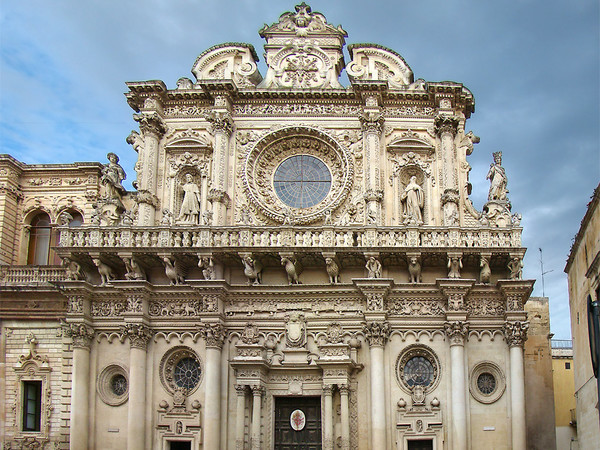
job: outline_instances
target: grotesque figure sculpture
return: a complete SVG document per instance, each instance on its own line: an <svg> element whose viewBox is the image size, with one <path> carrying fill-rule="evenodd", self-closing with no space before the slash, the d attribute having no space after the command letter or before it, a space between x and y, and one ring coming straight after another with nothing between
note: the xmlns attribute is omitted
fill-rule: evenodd
<svg viewBox="0 0 600 450"><path fill-rule="evenodd" d="M409 276L409 283L421 283L421 265L417 257L414 256L409 258L408 266Z"/></svg>
<svg viewBox="0 0 600 450"><path fill-rule="evenodd" d="M340 282L339 279L339 267L335 260L331 257L327 257L325 260L326 264L326 269L329 276L330 283L332 284L336 284Z"/></svg>
<svg viewBox="0 0 600 450"><path fill-rule="evenodd" d="M381 278L382 276L382 266L380 262L374 257L369 257L369 258L365 266L367 270L368 276L368 278Z"/></svg>
<svg viewBox="0 0 600 450"><path fill-rule="evenodd" d="M456 256L451 256L453 257L448 257L448 262L447 266L449 271L448 274L448 278L461 278L460 271L463 268L462 257Z"/></svg>
<svg viewBox="0 0 600 450"><path fill-rule="evenodd" d="M284 266L287 275L288 281L290 285L295 284L301 284L300 282L295 263L292 259L285 257L281 257L281 265Z"/></svg>
<svg viewBox="0 0 600 450"><path fill-rule="evenodd" d="M258 285L262 283L262 271L263 267L260 261L256 260L249 256L247 256L242 258L242 262L244 266L244 274L248 279L248 284Z"/></svg>
<svg viewBox="0 0 600 450"><path fill-rule="evenodd" d="M489 266L489 261L487 257L482 256L480 260L480 268L481 266L480 275L480 279L481 283L488 284L490 283L491 274L491 270Z"/></svg>
<svg viewBox="0 0 600 450"><path fill-rule="evenodd" d="M100 286L104 286L111 283L109 282L117 277L116 276L112 268L106 264L102 262L99 258L94 258L93 261L97 267L101 278L101 282Z"/></svg>

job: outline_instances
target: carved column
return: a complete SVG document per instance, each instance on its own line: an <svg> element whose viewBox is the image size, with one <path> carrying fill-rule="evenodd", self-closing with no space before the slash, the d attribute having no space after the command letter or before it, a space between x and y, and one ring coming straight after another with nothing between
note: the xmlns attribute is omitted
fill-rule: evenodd
<svg viewBox="0 0 600 450"><path fill-rule="evenodd" d="M260 430L261 426L261 416L262 398L263 390L262 386L257 385L253 385L251 388L253 396L252 420L251 431L251 446L252 450L260 450L261 448Z"/></svg>
<svg viewBox="0 0 600 450"><path fill-rule="evenodd" d="M70 448L74 450L86 450L88 447L89 429L89 408L90 374L90 349L91 343L94 333L92 328L85 324L81 323L71 323L66 330L67 335L71 337L73 342L73 363L70 420Z"/></svg>
<svg viewBox="0 0 600 450"><path fill-rule="evenodd" d="M211 124L214 137L213 170L212 175L212 187L208 195L208 199L212 202L213 220L213 225L225 225L227 208L229 204L229 197L227 192L229 157L229 143L230 137L233 131L233 120L230 113L231 107L231 102L230 98L224 95L215 95L215 107L206 117Z"/></svg>
<svg viewBox="0 0 600 450"><path fill-rule="evenodd" d="M152 336L152 332L150 328L144 324L138 323L129 323L122 327L121 331L123 338L128 337L130 342L129 383L128 416L127 437L127 450L143 450L146 448L145 443L146 432L145 428L146 398L146 351L148 342Z"/></svg>
<svg viewBox="0 0 600 450"><path fill-rule="evenodd" d="M245 417L246 385L235 385L237 397L236 420L236 450L244 450L244 439Z"/></svg>
<svg viewBox="0 0 600 450"><path fill-rule="evenodd" d="M381 109L378 104L378 99L376 95L370 95L366 94L365 106L363 114L359 116L363 133L363 147L366 158L364 165L365 184L366 218L367 223L376 224L380 220L381 214L381 202L383 198L383 187L381 181L380 165L381 155L381 134L383 129L384 119Z"/></svg>
<svg viewBox="0 0 600 450"><path fill-rule="evenodd" d="M505 337L509 346L510 358L511 399L512 450L522 450L526 449L526 425L525 402L523 346L527 336L528 322L510 322L506 321L504 328Z"/></svg>
<svg viewBox="0 0 600 450"><path fill-rule="evenodd" d="M340 394L341 423L341 446L342 450L348 450L350 447L350 422L349 399L349 387L346 383L338 386Z"/></svg>
<svg viewBox="0 0 600 450"><path fill-rule="evenodd" d="M451 394L452 402L451 409L452 413L451 420L451 426L452 448L457 449L467 449L467 432L466 399L465 364L464 355L464 344L468 331L468 324L463 321L452 321L445 323L445 330L450 342L451 376Z"/></svg>
<svg viewBox="0 0 600 450"><path fill-rule="evenodd" d="M155 224L156 209L158 208L158 198L156 198L158 174L159 146L159 142L166 129L159 112L150 110L134 115L134 120L138 122L144 139L144 143L143 154L139 156L142 169L139 173L137 200L139 206L138 213L138 225L145 226L150 226ZM159 108L157 101L152 99L145 100L149 107Z"/></svg>
<svg viewBox="0 0 600 450"><path fill-rule="evenodd" d="M324 420L323 429L323 441L324 449L329 450L333 450L333 386L331 385L323 385L324 408L324 412L323 416Z"/></svg>
<svg viewBox="0 0 600 450"><path fill-rule="evenodd" d="M364 333L370 348L370 367L371 371L370 375L371 395L371 449L383 449L387 448L387 433L385 405L386 405L384 378L385 373L384 360L384 348L390 333L390 328L388 322L371 322L364 327Z"/></svg>
<svg viewBox="0 0 600 450"><path fill-rule="evenodd" d="M442 197L442 201L444 216L444 226L458 225L459 203L458 166L454 141L458 129L459 121L456 117L440 114L435 118L435 129L441 140L442 170L442 179L440 183L443 189Z"/></svg>
<svg viewBox="0 0 600 450"><path fill-rule="evenodd" d="M221 381L220 377L221 369L221 353L224 342L225 334L225 330L221 324L207 324L201 331L206 343L205 397L204 420L204 443L203 448L207 450L220 450L220 445L221 402Z"/></svg>

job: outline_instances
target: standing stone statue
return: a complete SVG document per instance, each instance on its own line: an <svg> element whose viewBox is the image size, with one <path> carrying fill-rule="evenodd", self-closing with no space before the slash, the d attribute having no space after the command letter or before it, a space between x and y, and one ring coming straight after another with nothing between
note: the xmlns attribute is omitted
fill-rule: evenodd
<svg viewBox="0 0 600 450"><path fill-rule="evenodd" d="M369 257L365 267L367 269L368 277L369 278L381 278L382 276L382 266L380 262L374 257Z"/></svg>
<svg viewBox="0 0 600 450"><path fill-rule="evenodd" d="M423 190L417 182L416 176L412 176L401 197L404 207L404 223L419 224L423 223L422 209L424 205L424 195Z"/></svg>
<svg viewBox="0 0 600 450"><path fill-rule="evenodd" d="M106 187L106 199L111 200L117 200L120 204L121 198L126 192L125 188L122 186L122 182L126 177L125 171L119 163L119 158L115 153L109 152L107 156L109 163L103 166L101 181Z"/></svg>
<svg viewBox="0 0 600 450"><path fill-rule="evenodd" d="M199 224L200 206L200 191L196 183L194 183L192 174L187 173L185 177L186 182L182 187L184 194L183 200L181 206L180 213L177 220L182 223L195 224Z"/></svg>
<svg viewBox="0 0 600 450"><path fill-rule="evenodd" d="M503 201L507 201L507 179L505 169L501 166L502 160L502 152L493 152L494 163L490 165L489 171L486 177L491 183L488 196L488 201L498 200Z"/></svg>

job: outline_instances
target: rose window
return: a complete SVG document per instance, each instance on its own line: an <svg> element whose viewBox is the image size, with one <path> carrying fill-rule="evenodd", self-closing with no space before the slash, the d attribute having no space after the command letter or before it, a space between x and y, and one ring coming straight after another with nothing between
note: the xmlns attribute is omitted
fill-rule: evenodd
<svg viewBox="0 0 600 450"><path fill-rule="evenodd" d="M182 359L176 364L173 375L174 380L176 385L182 388L189 389L193 389L198 384L200 377L200 367L198 361L193 358L188 357Z"/></svg>
<svg viewBox="0 0 600 450"><path fill-rule="evenodd" d="M427 393L434 391L439 383L440 379L440 363L433 350L426 346L419 344L414 344L406 348L398 357L396 364L396 378L401 388L407 392L412 393L416 386L422 387L424 392Z"/></svg>
<svg viewBox="0 0 600 450"><path fill-rule="evenodd" d="M434 377L434 368L430 361L421 356L415 356L406 363L404 370L404 378L407 384L411 387L417 385L427 387L432 384Z"/></svg>
<svg viewBox="0 0 600 450"><path fill-rule="evenodd" d="M300 208L307 208L318 204L326 197L330 190L331 182L331 175L326 165L318 158L308 155L297 155L289 158L282 162L275 171L274 180L274 187L276 193L283 203L291 207Z"/></svg>

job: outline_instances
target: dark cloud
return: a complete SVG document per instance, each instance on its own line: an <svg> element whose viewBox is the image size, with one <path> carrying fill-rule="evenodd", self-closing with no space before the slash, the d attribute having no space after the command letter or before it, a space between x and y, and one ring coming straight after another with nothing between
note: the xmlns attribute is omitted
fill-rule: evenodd
<svg viewBox="0 0 600 450"><path fill-rule="evenodd" d="M395 1L321 0L310 5L349 33L348 42L375 42L389 47L402 54L417 76L433 81L450 80L464 83L475 95L478 107L466 126L482 138L470 160L474 204L480 209L485 201L489 184L485 179L492 151L503 150L513 210L523 214L523 244L530 248L526 257L525 277L538 279L534 295L542 295L538 247L544 250L545 284L545 294L551 298L552 327L558 338L569 338L568 295L563 266L589 197L600 178L599 101L599 4L594 0L571 2L524 0L516 2L483 2L474 0L402 2ZM285 10L292 10L295 3L276 0L207 0L89 1L85 2L36 0L27 2L4 2L0 14L0 150L28 163L67 162L84 159L104 161L107 151L118 152L131 180L136 155L123 140L136 125L123 96L126 81L161 79L171 88L180 76L187 76L197 55L214 44L231 41L253 43L262 59L262 42L257 33L264 23L273 23Z"/></svg>

